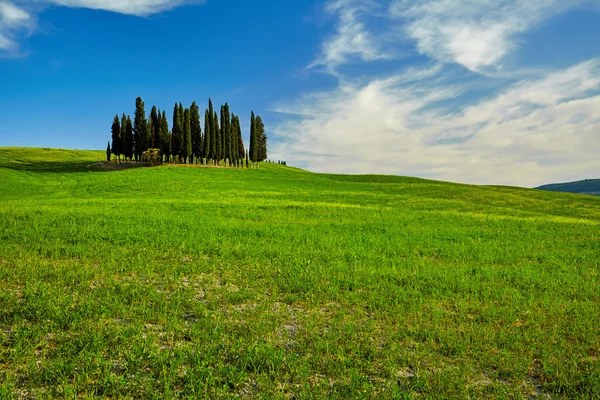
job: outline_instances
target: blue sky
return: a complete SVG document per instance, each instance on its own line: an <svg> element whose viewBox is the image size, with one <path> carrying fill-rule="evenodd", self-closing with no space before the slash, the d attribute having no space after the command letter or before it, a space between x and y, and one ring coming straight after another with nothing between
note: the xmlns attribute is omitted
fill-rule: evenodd
<svg viewBox="0 0 600 400"><path fill-rule="evenodd" d="M104 149L115 113L133 113L135 96L143 96L148 112L153 104L170 114L176 100L188 105L195 100L204 108L209 95L217 105L227 101L241 118L246 137L250 109L263 116L269 137L271 157L315 171L326 172L399 174L470 183L534 186L542 183L599 177L600 173L600 0L335 0L328 1L164 0L0 0L0 146L32 146Z"/></svg>

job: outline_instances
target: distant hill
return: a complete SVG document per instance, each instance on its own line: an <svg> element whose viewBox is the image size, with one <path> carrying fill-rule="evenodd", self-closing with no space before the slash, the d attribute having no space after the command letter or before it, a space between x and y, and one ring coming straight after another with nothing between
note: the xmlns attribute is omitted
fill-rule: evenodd
<svg viewBox="0 0 600 400"><path fill-rule="evenodd" d="M560 192L564 192L580 194L586 194L591 195L600 196L600 179L588 179L580 181L565 183L551 184L538 187L537 189L549 191Z"/></svg>

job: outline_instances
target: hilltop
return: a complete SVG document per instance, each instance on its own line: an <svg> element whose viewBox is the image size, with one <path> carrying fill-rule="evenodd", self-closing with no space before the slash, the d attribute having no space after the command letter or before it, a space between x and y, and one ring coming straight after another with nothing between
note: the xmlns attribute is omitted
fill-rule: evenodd
<svg viewBox="0 0 600 400"><path fill-rule="evenodd" d="M600 198L517 188L463 185L407 177L317 174L276 164L262 164L260 169L160 167L108 171L88 167L104 159L104 151L0 148L0 397L71 397L84 394L116 398L260 398L408 398L413 396L456 398L562 397L600 398L599 271Z"/></svg>
<svg viewBox="0 0 600 400"><path fill-rule="evenodd" d="M584 180L566 183L563 183L544 185L537 188L537 189L549 191L560 192L565 192L579 194L586 194L591 195L600 196L600 179L588 179Z"/></svg>

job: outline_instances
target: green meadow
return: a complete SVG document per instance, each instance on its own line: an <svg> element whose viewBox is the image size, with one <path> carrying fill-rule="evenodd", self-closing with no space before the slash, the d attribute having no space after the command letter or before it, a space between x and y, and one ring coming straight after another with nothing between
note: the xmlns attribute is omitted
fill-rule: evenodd
<svg viewBox="0 0 600 400"><path fill-rule="evenodd" d="M358 399L447 398L600 398L600 198L508 187L471 186L403 177L317 174L273 164L261 164L260 170L167 166L109 171L89 166L105 158L103 151L0 148L0 399L93 398L250 398L279 399L346 398Z"/></svg>

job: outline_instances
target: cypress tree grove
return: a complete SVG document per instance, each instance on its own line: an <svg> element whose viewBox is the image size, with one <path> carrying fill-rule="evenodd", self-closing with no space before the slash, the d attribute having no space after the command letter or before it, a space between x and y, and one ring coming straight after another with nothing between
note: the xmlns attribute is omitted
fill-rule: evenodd
<svg viewBox="0 0 600 400"><path fill-rule="evenodd" d="M161 118L160 116L161 122L161 151L165 162L169 162L171 153L171 140L169 132L168 122L166 114L166 111L163 111Z"/></svg>
<svg viewBox="0 0 600 400"><path fill-rule="evenodd" d="M182 156L185 164L192 155L192 147L191 126L190 109L186 108L184 111L184 124L183 122L184 131L182 152Z"/></svg>
<svg viewBox="0 0 600 400"><path fill-rule="evenodd" d="M190 108L191 130L192 154L192 162L197 162L201 159L202 155L202 135L200 118L199 113L199 108L194 100Z"/></svg>
<svg viewBox="0 0 600 400"><path fill-rule="evenodd" d="M258 146L257 153L258 158L257 159L258 162L261 162L267 159L267 137L265 131L264 124L261 117L257 116L255 119L256 128L255 126L255 135L257 139Z"/></svg>
<svg viewBox="0 0 600 400"><path fill-rule="evenodd" d="M136 108L134 118L134 132L135 150L136 160L140 160L142 153L147 150L148 140L147 141L148 131L147 122L145 113L144 104L140 96L136 100Z"/></svg>
<svg viewBox="0 0 600 400"><path fill-rule="evenodd" d="M208 160L212 158L211 149L211 120L210 115L208 110L205 110L204 127L204 141L203 143L204 147L203 152L203 156Z"/></svg>
<svg viewBox="0 0 600 400"><path fill-rule="evenodd" d="M121 128L120 121L118 115L116 115L113 121L111 130L112 136L112 153L116 155L119 160L122 152L121 147L122 149L121 138Z"/></svg>
<svg viewBox="0 0 600 400"><path fill-rule="evenodd" d="M180 155L182 145L181 138L181 132L182 128L179 115L179 107L176 103L174 107L173 118L172 138L171 153L174 160L177 161Z"/></svg>

